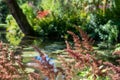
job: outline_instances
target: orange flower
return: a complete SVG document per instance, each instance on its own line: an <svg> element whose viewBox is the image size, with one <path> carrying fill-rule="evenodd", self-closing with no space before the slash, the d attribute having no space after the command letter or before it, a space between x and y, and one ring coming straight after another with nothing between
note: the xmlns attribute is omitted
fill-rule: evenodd
<svg viewBox="0 0 120 80"><path fill-rule="evenodd" d="M49 10L45 10L43 11L37 11L37 18L40 19L45 17L51 12Z"/></svg>

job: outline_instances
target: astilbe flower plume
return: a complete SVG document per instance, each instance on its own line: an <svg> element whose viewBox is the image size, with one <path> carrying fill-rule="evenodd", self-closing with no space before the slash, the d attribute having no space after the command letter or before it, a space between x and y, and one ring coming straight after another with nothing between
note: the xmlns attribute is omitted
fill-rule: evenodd
<svg viewBox="0 0 120 80"><path fill-rule="evenodd" d="M93 48L94 40L87 35L82 29L77 27L81 36L81 38L74 33L70 31L67 32L71 35L72 35L74 44L72 47L67 40L65 41L66 45L66 49L65 50L67 53L67 57L69 60L65 59L67 58L61 55L58 55L58 59L61 63L61 67L56 67L55 68L54 63L51 63L51 59L44 53L36 47L34 45L34 49L38 52L39 52L40 57L39 55L36 59L33 60L38 64L38 66L34 66L38 69L50 80L55 80L58 75L58 73L62 73L63 80L67 80L76 79L74 78L77 74L78 73L86 68L89 68L89 72L87 73L85 77L93 76L93 80L96 80L98 76L104 76L102 77L109 76L110 76L112 80L120 80L120 67L119 65L115 65L109 62L103 62L102 60L98 60L95 56L94 54L96 53ZM113 55L120 55L120 51L116 51L118 52L114 52ZM120 64L120 60L116 60L119 62Z"/></svg>
<svg viewBox="0 0 120 80"><path fill-rule="evenodd" d="M29 80L40 80L35 78L37 77L34 77L34 75L29 76L31 77L27 76L31 74L36 74L34 72L32 73L28 73L25 71L26 65L24 65L22 61L22 57L19 55L15 56L14 51L12 51L8 49L10 47L8 45L1 42L0 43L0 80L15 80L13 79L21 80L26 79L26 76L28 78L29 77ZM31 79L32 78L34 79Z"/></svg>
<svg viewBox="0 0 120 80"><path fill-rule="evenodd" d="M115 61L119 62L119 64L118 65L114 65L113 63L108 62L104 62L104 65L106 65L108 74L111 78L113 80L120 80L120 64L120 59L119 59ZM120 50L118 51L113 52L113 56L114 55L120 56Z"/></svg>
<svg viewBox="0 0 120 80"><path fill-rule="evenodd" d="M14 62L15 60L13 54L13 53L11 50L9 53L8 48L8 47L6 44L4 47L2 42L0 42L0 79L2 80L6 79L4 80L13 80L15 78L19 78L20 76L20 75L14 64L16 64ZM10 57L9 58L9 56L10 56ZM18 60L18 62L19 62L19 61Z"/></svg>
<svg viewBox="0 0 120 80"><path fill-rule="evenodd" d="M44 53L35 46L33 46L35 50L39 53L39 56L37 56L34 58L33 59L34 62L37 63L37 67L36 65L33 65L34 68L39 69L44 76L48 79L51 80L55 80L59 72L62 72L62 69L58 67L55 67L54 61L53 63L51 59L52 58L50 58Z"/></svg>
<svg viewBox="0 0 120 80"><path fill-rule="evenodd" d="M65 51L69 53L67 54L70 60L71 59L75 59L71 62L69 61L65 61L66 58L64 57L60 57L60 60L62 60L62 64L66 66L62 66L64 67L65 70L68 66L67 70L68 71L64 70L65 72L63 73L67 74L66 76L66 80L70 80L73 79L74 75L78 74L76 73L82 71L83 69L87 67L92 69L90 71L86 76L90 76L91 73L93 75L93 79L95 80L97 77L98 76L105 76L105 72L103 72L104 68L100 68L103 63L102 64L102 60L97 60L94 56L93 54L95 53L93 48L92 46L94 42L94 40L93 39L88 37L87 33L85 33L82 29L77 27L78 31L79 30L81 37L81 39L74 33L70 31L67 32L71 35L72 35L74 44L74 46L71 46L68 41L65 41L67 47L66 47ZM69 75L68 73L69 70Z"/></svg>

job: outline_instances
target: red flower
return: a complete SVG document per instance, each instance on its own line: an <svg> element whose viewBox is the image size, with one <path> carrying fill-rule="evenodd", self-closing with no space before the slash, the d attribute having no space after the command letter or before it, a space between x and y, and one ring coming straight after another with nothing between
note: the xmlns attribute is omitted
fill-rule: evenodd
<svg viewBox="0 0 120 80"><path fill-rule="evenodd" d="M45 10L43 11L37 11L37 18L40 19L45 17L51 12L49 10Z"/></svg>

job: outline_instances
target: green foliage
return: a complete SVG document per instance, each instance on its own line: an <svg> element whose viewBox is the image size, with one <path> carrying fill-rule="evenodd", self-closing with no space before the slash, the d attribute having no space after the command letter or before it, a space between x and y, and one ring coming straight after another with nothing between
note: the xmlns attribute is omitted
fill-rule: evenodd
<svg viewBox="0 0 120 80"><path fill-rule="evenodd" d="M85 78L86 74L90 74L88 73L92 70L90 68L86 68L84 69L77 74L77 75L81 77L81 79L93 80L93 76L95 75L90 75L90 76ZM96 80L109 80L111 79L107 76L101 77L102 76L97 76Z"/></svg>
<svg viewBox="0 0 120 80"><path fill-rule="evenodd" d="M5 23L5 20L8 13L8 9L4 1L2 0L0 0L0 23Z"/></svg>
<svg viewBox="0 0 120 80"><path fill-rule="evenodd" d="M34 9L32 5L29 5L33 3L25 3L21 5L21 10L22 8L23 12L26 16L28 21L32 27L36 24L38 23L35 23L36 13L35 15L36 9Z"/></svg>
<svg viewBox="0 0 120 80"><path fill-rule="evenodd" d="M70 1L66 0L62 1L64 0L41 0L41 3L40 1L39 7L45 10L49 10L57 15L62 16L64 16L64 14L68 15L69 13L69 15L74 14L74 15L78 13L80 9L81 8L77 8L80 6L80 2L77 0L68 0ZM48 5L48 3L49 3L49 4ZM47 5L46 6L46 4L47 4Z"/></svg>
<svg viewBox="0 0 120 80"><path fill-rule="evenodd" d="M46 5L48 2L47 0L45 1L42 0L40 6L45 10L50 10L50 12L51 12L49 16L45 18L40 20L41 24L40 22L40 27L41 27L45 35L47 34L52 36L55 32L56 35L56 33L58 34L57 37L58 35L60 39L61 35L62 37L66 35L67 30L71 30L69 29L76 30L71 26L75 25L79 25L83 24L81 22L80 13L81 15L80 11L80 7L79 9L81 3L79 1L75 0L67 1L57 0L53 0L49 1L49 3L50 4Z"/></svg>
<svg viewBox="0 0 120 80"><path fill-rule="evenodd" d="M118 32L118 26L113 24L113 22L111 20L109 21L104 25L100 25L99 35L102 40L103 38L103 40L111 43L115 41L117 41L118 34L119 30Z"/></svg>
<svg viewBox="0 0 120 80"><path fill-rule="evenodd" d="M88 34L90 34L91 37L98 41L100 41L100 39L99 34L98 34L100 29L100 25L103 25L108 21L104 19L105 18L98 14L91 14L89 15L90 19L85 26L86 26L85 29L86 30ZM97 36L97 40L96 38Z"/></svg>
<svg viewBox="0 0 120 80"><path fill-rule="evenodd" d="M9 42L14 45L18 45L20 43L21 39L24 35L19 28L15 20L12 16L13 15L8 15L6 19L7 27L6 37Z"/></svg>
<svg viewBox="0 0 120 80"><path fill-rule="evenodd" d="M14 45L18 45L19 44L21 40L24 35L20 29L18 25L12 15L8 15L6 18L7 30L6 37L9 42ZM21 5L21 7L23 11L23 12L26 16L31 26L34 26L34 20L35 16L33 12L33 7L28 5L29 4L25 3Z"/></svg>
<svg viewBox="0 0 120 80"><path fill-rule="evenodd" d="M36 6L35 5L31 3L31 5L30 5L27 3L23 4L21 7L25 15L26 15L29 22L31 24L35 31L39 32L42 36L53 36L61 38L62 37L65 35L67 30L69 29L73 29L72 27L75 23L75 25L79 25L81 24L80 20L80 16L79 14L81 13L78 13L79 10L73 8L77 8L73 5L71 5L75 2L72 1L72 3L69 3L69 1L65 2L67 1L53 0L46 0L44 1L42 0L38 2L40 3ZM48 16L41 19L37 19L36 16L38 16L37 11L40 10L49 10L50 12ZM70 9L66 9L67 6ZM49 5L46 5L47 4Z"/></svg>
<svg viewBox="0 0 120 80"><path fill-rule="evenodd" d="M22 5L24 3L28 1L29 0L17 0L18 4Z"/></svg>
<svg viewBox="0 0 120 80"><path fill-rule="evenodd" d="M73 24L81 24L77 21L79 21L79 18L78 20L71 16L69 17L71 18L68 18L64 16L62 17L58 16L54 16L54 14L53 14L48 17L44 19L39 20L38 23L43 32L42 31L42 35L49 36L47 37L53 36L61 38L62 37L66 34L67 30L71 30L69 29L76 30L73 28ZM38 30L40 29L35 29Z"/></svg>
<svg viewBox="0 0 120 80"><path fill-rule="evenodd" d="M88 26L87 30L89 34L90 33L93 38L97 38L96 37L98 38L95 40L102 41L100 40L107 42L108 43L112 43L116 41L117 41L119 30L119 26L118 28L119 23L118 25L117 22L112 20L104 19L107 17L103 17L99 15L95 14L91 14L91 17L90 22L88 22L87 26Z"/></svg>
<svg viewBox="0 0 120 80"><path fill-rule="evenodd" d="M118 25L119 25L117 21L119 20L119 8L120 6L118 5L120 1L118 0L106 0L102 1L98 0L63 0L65 1L61 0L32 0L22 1L18 0L18 2L24 13L27 17L28 20L30 24L34 29L37 32L41 35L44 36L50 37L52 36L60 38L62 37L63 39L66 35L67 37L66 31L69 30L73 30L75 33L76 31L73 27L73 25L81 26L81 28L85 30L90 36L98 41L105 41L109 43L112 43L113 41L117 41L118 34L119 32ZM43 18L38 19L37 16L39 16L38 11L44 11L47 10L49 11L48 15ZM96 38L97 36L97 40Z"/></svg>
<svg viewBox="0 0 120 80"><path fill-rule="evenodd" d="M115 45L115 51L119 51L120 49L120 43L119 43Z"/></svg>
<svg viewBox="0 0 120 80"><path fill-rule="evenodd" d="M110 18L119 19L120 10L119 12L120 6L120 1L118 0L111 0L109 1L110 7L107 13L106 12L106 16L108 16Z"/></svg>

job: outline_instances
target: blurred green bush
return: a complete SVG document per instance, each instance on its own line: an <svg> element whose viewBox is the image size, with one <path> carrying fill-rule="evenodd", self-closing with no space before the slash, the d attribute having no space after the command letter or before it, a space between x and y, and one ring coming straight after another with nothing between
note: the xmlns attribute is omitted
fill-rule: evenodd
<svg viewBox="0 0 120 80"><path fill-rule="evenodd" d="M18 1L19 4L27 18L30 24L37 33L38 31L40 35L43 36L51 37L54 36L54 38L64 38L69 35L66 34L67 29L68 30L73 30L75 33L76 31L73 26L75 26L73 25L79 26L84 30L93 38L97 41L105 41L109 43L113 43L113 42L117 41L118 37L119 33L120 35L120 30L118 26L120 25L119 22L119 10L120 6L117 4L120 4L120 1L118 0L113 1L109 0L105 0L101 1L97 0L63 0L34 0L31 1L29 0L25 1ZM9 25L8 23L8 26L17 27L17 26L11 24ZM45 13L45 11L48 11L48 13ZM41 19L40 16L43 16ZM15 21L14 23L16 23Z"/></svg>

